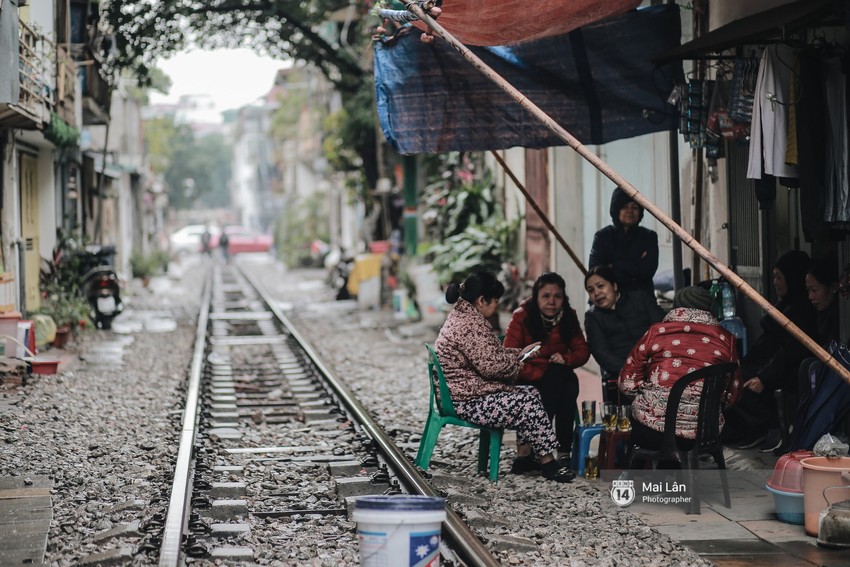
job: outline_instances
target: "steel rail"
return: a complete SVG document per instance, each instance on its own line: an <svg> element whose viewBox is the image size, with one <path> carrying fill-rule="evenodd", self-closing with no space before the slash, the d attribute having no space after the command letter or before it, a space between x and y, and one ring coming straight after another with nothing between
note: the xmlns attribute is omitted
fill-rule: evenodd
<svg viewBox="0 0 850 567"><path fill-rule="evenodd" d="M198 425L198 415L201 385L201 380L206 344L206 336L209 317L213 269L208 272L204 287L196 331L195 344L188 383L186 401L180 435L180 442L168 510L164 527L162 544L160 550L159 567L175 567L182 564L181 553L188 501L192 490L192 472L194 444Z"/></svg>
<svg viewBox="0 0 850 567"><path fill-rule="evenodd" d="M360 402L355 394L329 370L322 359L307 340L302 337L290 320L286 317L259 281L239 268L240 272L254 287L269 308L287 329L312 361L345 406L361 424L364 429L376 443L383 456L393 467L401 480L409 490L425 496L440 496L436 492L373 418L371 414ZM447 507L447 518L443 525L449 540L463 560L474 566L487 567L498 567L500 563L483 544L478 537L454 511Z"/></svg>

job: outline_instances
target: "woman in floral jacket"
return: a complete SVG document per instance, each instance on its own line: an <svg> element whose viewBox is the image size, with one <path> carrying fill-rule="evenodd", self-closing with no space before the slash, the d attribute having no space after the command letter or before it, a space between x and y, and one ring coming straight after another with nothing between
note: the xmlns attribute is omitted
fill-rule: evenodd
<svg viewBox="0 0 850 567"><path fill-rule="evenodd" d="M557 441L538 393L532 386L515 386L523 365L519 357L538 343L523 348L504 348L488 320L497 310L499 299L504 292L504 286L491 273L474 271L462 284L451 284L446 290L446 301L454 305L435 342L435 349L441 364L457 415L462 419L487 427L515 429L517 435L518 453L522 457L533 451L538 456L544 478L561 482L570 482L575 476L574 472L558 463L553 454L557 447Z"/></svg>
<svg viewBox="0 0 850 567"><path fill-rule="evenodd" d="M525 363L519 377L519 383L533 385L540 393L544 407L551 420L554 416L559 448L559 458L568 459L571 449L579 386L578 379L573 369L580 367L589 360L590 351L581 329L576 312L570 307L564 279L556 273L550 272L541 275L534 283L531 297L525 300L514 312L507 328L504 346L522 348L538 342L542 345L537 356ZM533 463L527 462L533 469Z"/></svg>
<svg viewBox="0 0 850 567"><path fill-rule="evenodd" d="M634 444L643 448L656 449L660 447L670 389L678 379L700 368L717 364L738 361L733 335L721 327L711 311L713 302L709 291L698 287L688 287L679 291L674 298L674 307L661 322L653 324L631 351L619 376L619 387L624 394L635 397L632 406L633 427L631 438ZM691 448L696 435L697 416L702 383L697 383L686 388L681 399L676 425L680 448L686 450Z"/></svg>

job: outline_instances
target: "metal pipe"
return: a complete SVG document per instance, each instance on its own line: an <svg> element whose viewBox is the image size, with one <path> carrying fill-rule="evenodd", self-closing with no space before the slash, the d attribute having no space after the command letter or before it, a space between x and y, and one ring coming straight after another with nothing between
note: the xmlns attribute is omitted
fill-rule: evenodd
<svg viewBox="0 0 850 567"><path fill-rule="evenodd" d="M670 145L669 152L670 180L670 192L671 216L674 223L681 224L681 194L679 170L679 163L678 140L677 132L674 126L669 132L668 140ZM672 245L673 272L674 280L674 289L679 290L683 285L683 272L682 246L680 239L674 239Z"/></svg>

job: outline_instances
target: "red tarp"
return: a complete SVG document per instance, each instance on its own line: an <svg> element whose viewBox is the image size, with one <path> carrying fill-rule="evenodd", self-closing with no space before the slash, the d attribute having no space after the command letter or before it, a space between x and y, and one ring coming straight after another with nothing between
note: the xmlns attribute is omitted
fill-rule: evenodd
<svg viewBox="0 0 850 567"><path fill-rule="evenodd" d="M581 26L629 11L640 4L640 0L443 0L442 13L437 22L464 44L476 46L501 46L564 34ZM416 26L424 30L428 27L422 22L415 22Z"/></svg>

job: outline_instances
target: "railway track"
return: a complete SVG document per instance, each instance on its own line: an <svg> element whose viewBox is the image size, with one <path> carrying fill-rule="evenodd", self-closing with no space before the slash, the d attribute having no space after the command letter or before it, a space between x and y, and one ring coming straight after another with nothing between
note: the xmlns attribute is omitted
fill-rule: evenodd
<svg viewBox="0 0 850 567"><path fill-rule="evenodd" d="M167 514L162 518L161 537L149 537L147 547L159 544L159 566L225 561L287 564L317 560L325 564L358 564L356 528L350 517L354 499L359 495L408 493L433 496L437 493L338 376L333 374L264 291L259 283L233 266L216 267L204 290L180 436L180 445ZM488 566L500 564L463 521L448 509L442 552L444 564ZM308 543L298 535L323 533L324 546Z"/></svg>

